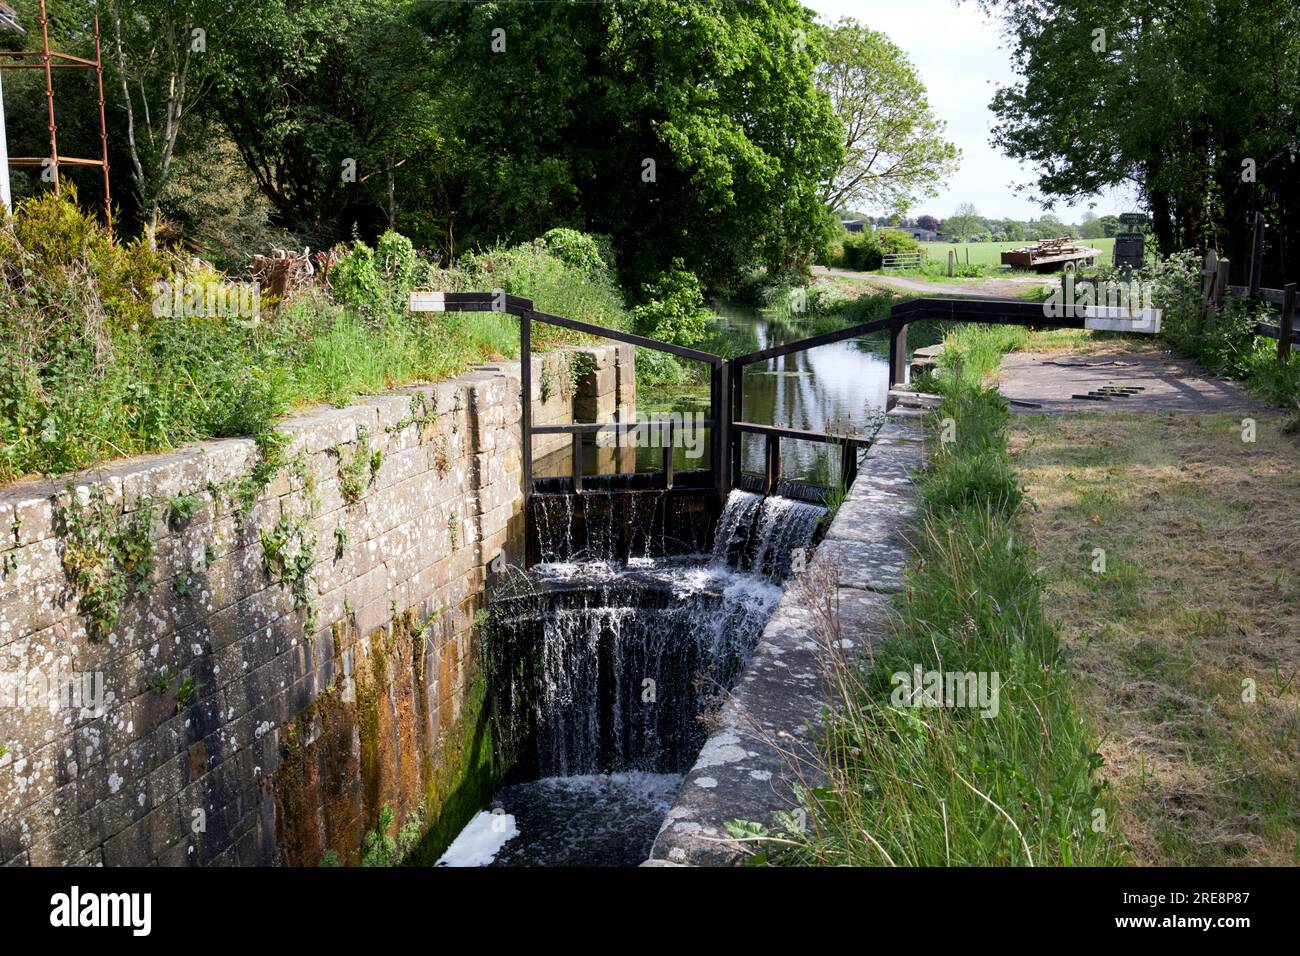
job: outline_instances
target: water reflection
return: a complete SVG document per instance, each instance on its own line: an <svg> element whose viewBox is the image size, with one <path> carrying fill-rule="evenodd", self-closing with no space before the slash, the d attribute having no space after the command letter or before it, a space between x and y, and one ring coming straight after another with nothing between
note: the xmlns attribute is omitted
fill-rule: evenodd
<svg viewBox="0 0 1300 956"><path fill-rule="evenodd" d="M742 385L742 416L745 421L816 431L843 433L870 432L886 406L888 390L888 343L882 336L872 336L825 345L746 367ZM736 353L755 351L801 339L815 333L805 328L775 320L754 307L731 303L714 304L730 345ZM781 439L782 476L828 486L838 481L839 448L806 441ZM637 404L640 413L709 411L707 389L696 394L667 397L642 393ZM745 434L742 438L742 466L745 471L760 473L764 467L764 438ZM638 449L637 470L661 468L659 449ZM707 453L701 464L686 461L679 451L674 456L674 468L709 467Z"/></svg>

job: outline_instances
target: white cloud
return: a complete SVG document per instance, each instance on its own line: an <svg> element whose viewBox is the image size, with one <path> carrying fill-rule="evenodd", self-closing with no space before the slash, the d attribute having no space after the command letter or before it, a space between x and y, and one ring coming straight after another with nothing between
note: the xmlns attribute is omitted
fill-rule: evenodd
<svg viewBox="0 0 1300 956"><path fill-rule="evenodd" d="M961 168L935 200L925 200L912 208L910 215L928 213L942 218L952 213L959 203L970 201L987 217L1035 218L1043 213L1033 190L1017 194L1012 187L1034 181L1034 172L990 146L990 131L996 119L988 106L998 86L1011 83L1015 78L996 21L986 17L974 2L959 3L954 0L802 0L826 21L848 16L889 36L910 57L925 83L933 111L948 124L947 136L963 150ZM1096 214L1117 213L1135 208L1133 193L1124 190L1094 197ZM1058 202L1053 212L1065 221L1076 221L1089 207L1087 202L1070 207Z"/></svg>

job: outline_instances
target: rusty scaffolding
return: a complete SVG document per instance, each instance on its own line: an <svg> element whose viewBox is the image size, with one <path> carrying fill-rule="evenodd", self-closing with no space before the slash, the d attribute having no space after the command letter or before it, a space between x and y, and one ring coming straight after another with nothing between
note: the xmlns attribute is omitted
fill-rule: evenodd
<svg viewBox="0 0 1300 956"><path fill-rule="evenodd" d="M45 0L40 0L40 23L41 49L25 51L0 51L0 70L40 69L44 75L49 137L49 155L41 157L8 157L8 165L15 167L50 169L49 179L53 184L56 196L60 194L60 167L100 167L103 175L105 218L110 238L112 234L112 211L100 32L98 16L93 17L95 56L93 60L50 50L49 23ZM59 155L52 71L59 69L95 70L97 85L101 148L101 158L93 159Z"/></svg>

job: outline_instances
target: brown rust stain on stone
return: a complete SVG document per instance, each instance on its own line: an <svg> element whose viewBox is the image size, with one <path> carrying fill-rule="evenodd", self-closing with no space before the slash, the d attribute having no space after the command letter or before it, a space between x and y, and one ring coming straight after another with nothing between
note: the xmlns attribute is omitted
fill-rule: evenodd
<svg viewBox="0 0 1300 956"><path fill-rule="evenodd" d="M280 766L273 778L279 863L317 866L326 850L333 850L346 865L358 864L365 833L376 825L385 805L393 810L392 836L415 813L430 824L418 855L422 861L442 848L474 804L491 793L491 742L483 740L480 722L483 688L461 681L460 641L470 636L456 634L448 616L437 613L422 625L414 609L408 609L362 638L348 621L334 626L335 673L343 678L342 654L350 648L355 658L355 701L345 701L340 687L332 688L280 730ZM436 701L425 684L431 657L437 657L439 672ZM427 707L439 707L438 731L430 734ZM477 725L468 732L456 720L463 709Z"/></svg>

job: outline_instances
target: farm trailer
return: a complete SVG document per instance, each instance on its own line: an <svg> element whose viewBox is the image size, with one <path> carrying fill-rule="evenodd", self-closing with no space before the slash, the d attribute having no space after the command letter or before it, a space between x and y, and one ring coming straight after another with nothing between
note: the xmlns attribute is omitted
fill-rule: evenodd
<svg viewBox="0 0 1300 956"><path fill-rule="evenodd" d="M1078 245L1069 236L1056 239L1039 241L1036 245L1001 252L1001 264L1017 268L1038 271L1053 271L1059 268L1066 272L1074 272L1079 266L1093 265L1102 253L1099 249Z"/></svg>

